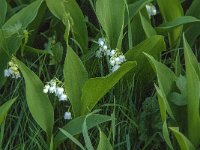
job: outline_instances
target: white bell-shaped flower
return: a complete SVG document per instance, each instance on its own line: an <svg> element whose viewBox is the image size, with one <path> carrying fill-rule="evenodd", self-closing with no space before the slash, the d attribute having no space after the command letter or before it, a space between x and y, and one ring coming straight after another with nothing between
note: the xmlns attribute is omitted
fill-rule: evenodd
<svg viewBox="0 0 200 150"><path fill-rule="evenodd" d="M60 101L66 101L67 99L67 95L66 94L62 94L59 98Z"/></svg>
<svg viewBox="0 0 200 150"><path fill-rule="evenodd" d="M9 77L11 74L9 69L5 69L4 72L4 77Z"/></svg>
<svg viewBox="0 0 200 150"><path fill-rule="evenodd" d="M65 120L69 120L73 118L72 117L71 112L65 112L64 117Z"/></svg>
<svg viewBox="0 0 200 150"><path fill-rule="evenodd" d="M120 68L120 65L115 65L114 67L113 65L112 72L114 72Z"/></svg>
<svg viewBox="0 0 200 150"><path fill-rule="evenodd" d="M56 94L59 96L63 94L64 90L64 88L60 87L59 86L56 90Z"/></svg>

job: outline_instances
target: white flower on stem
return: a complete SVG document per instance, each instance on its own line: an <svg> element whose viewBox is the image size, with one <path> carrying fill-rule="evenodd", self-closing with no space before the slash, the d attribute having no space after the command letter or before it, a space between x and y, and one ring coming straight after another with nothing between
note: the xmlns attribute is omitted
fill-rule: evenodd
<svg viewBox="0 0 200 150"><path fill-rule="evenodd" d="M99 50L97 51L96 52L96 57L100 58L104 55L105 56L109 56L110 54L110 49L109 51L107 44L106 46L106 42L105 39L101 38L99 38L98 41L99 46Z"/></svg>
<svg viewBox="0 0 200 150"><path fill-rule="evenodd" d="M51 86L55 87L56 85L56 81L55 80L51 80L50 83Z"/></svg>
<svg viewBox="0 0 200 150"><path fill-rule="evenodd" d="M157 11L155 6L151 4L147 4L146 7L147 12L150 18L152 17L150 16L153 16L157 14Z"/></svg>
<svg viewBox="0 0 200 150"><path fill-rule="evenodd" d="M107 50L108 46L107 48L107 45L104 45L103 48L105 50Z"/></svg>
<svg viewBox="0 0 200 150"><path fill-rule="evenodd" d="M106 51L106 55L109 56L110 56L111 51L108 49Z"/></svg>
<svg viewBox="0 0 200 150"><path fill-rule="evenodd" d="M21 77L19 72L15 72L15 78L17 79Z"/></svg>
<svg viewBox="0 0 200 150"><path fill-rule="evenodd" d="M72 119L71 112L65 112L64 115L64 119L67 120L68 120Z"/></svg>
<svg viewBox="0 0 200 150"><path fill-rule="evenodd" d="M14 63L11 61L9 61L8 65L12 67L13 65L14 67Z"/></svg>
<svg viewBox="0 0 200 150"><path fill-rule="evenodd" d="M105 43L103 39L101 38L99 38L98 41L99 46L103 47Z"/></svg>
<svg viewBox="0 0 200 150"><path fill-rule="evenodd" d="M4 70L4 77L11 77L17 79L21 77L20 74L19 70L18 72L18 68L17 64L14 63L13 60L9 61L8 64L9 68Z"/></svg>
<svg viewBox="0 0 200 150"><path fill-rule="evenodd" d="M59 86L56 90L56 94L59 96L61 96L63 94L64 90L64 88L60 87Z"/></svg>
<svg viewBox="0 0 200 150"><path fill-rule="evenodd" d="M44 85L46 86L43 88L43 93L48 93L50 88L50 85L46 84L48 85Z"/></svg>
<svg viewBox="0 0 200 150"><path fill-rule="evenodd" d="M49 89L50 94L51 93L55 93L56 91L56 86L51 86Z"/></svg>
<svg viewBox="0 0 200 150"><path fill-rule="evenodd" d="M50 85L49 84L45 85L44 89L45 88L49 90L50 86Z"/></svg>
<svg viewBox="0 0 200 150"><path fill-rule="evenodd" d="M43 93L46 93L44 94L48 93L48 89L44 88L43 91Z"/></svg>
<svg viewBox="0 0 200 150"><path fill-rule="evenodd" d="M9 69L5 69L4 72L4 77L9 77L11 74Z"/></svg>
<svg viewBox="0 0 200 150"><path fill-rule="evenodd" d="M121 64L120 59L121 58L117 57L115 58L115 62L117 65Z"/></svg>
<svg viewBox="0 0 200 150"><path fill-rule="evenodd" d="M111 52L110 65L112 66L111 71L113 72L117 70L118 68L119 70L120 65L124 62L126 61L125 56L120 52L116 50L112 50Z"/></svg>
<svg viewBox="0 0 200 150"><path fill-rule="evenodd" d="M120 55L119 58L121 63L125 61L126 61L126 60L124 55Z"/></svg>
<svg viewBox="0 0 200 150"><path fill-rule="evenodd" d="M114 72L120 68L120 65L115 65L114 67L113 65L112 72Z"/></svg>
<svg viewBox="0 0 200 150"><path fill-rule="evenodd" d="M59 101L66 101L67 99L67 95L66 94L62 94L59 98Z"/></svg>
<svg viewBox="0 0 200 150"><path fill-rule="evenodd" d="M115 65L115 60L114 59L110 59L110 65L113 66Z"/></svg>
<svg viewBox="0 0 200 150"><path fill-rule="evenodd" d="M111 50L110 56L112 57L116 54L116 50Z"/></svg>
<svg viewBox="0 0 200 150"><path fill-rule="evenodd" d="M44 86L43 91L43 93L53 93L57 98L58 96L58 100L61 101L67 101L68 98L65 92L63 87L63 83L56 78L53 79L49 81L51 82L46 82L48 83Z"/></svg>

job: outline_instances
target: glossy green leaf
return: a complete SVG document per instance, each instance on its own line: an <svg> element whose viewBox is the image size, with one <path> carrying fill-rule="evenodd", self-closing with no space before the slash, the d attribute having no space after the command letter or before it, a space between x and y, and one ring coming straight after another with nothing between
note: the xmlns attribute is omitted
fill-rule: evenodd
<svg viewBox="0 0 200 150"><path fill-rule="evenodd" d="M14 15L8 20L6 22L2 27L3 30L9 30L10 27L16 27L14 26L18 25L23 29L27 28L28 25L33 21L37 14L41 4L44 1L42 0L37 0L35 1L24 8L20 11Z"/></svg>
<svg viewBox="0 0 200 150"><path fill-rule="evenodd" d="M181 150L195 150L195 148L191 142L180 132L179 133L179 129L175 127L171 127L168 129L170 129L176 138L179 144Z"/></svg>
<svg viewBox="0 0 200 150"><path fill-rule="evenodd" d="M177 18L183 16L183 10L181 5L180 0L157 0L158 6L159 4L159 9L161 13L164 20L164 22L168 22L172 21ZM169 41L171 46L174 46L178 40L182 31L182 27L178 27L169 32Z"/></svg>
<svg viewBox="0 0 200 150"><path fill-rule="evenodd" d="M199 67L198 62L190 47L185 38L186 37L183 37L184 43L184 50L185 62L186 70L187 88L187 102L188 120L188 135L189 139L193 144L195 147L199 145L200 137L199 127L200 125L199 109L200 89L200 71Z"/></svg>
<svg viewBox="0 0 200 150"><path fill-rule="evenodd" d="M154 70L157 75L158 83L160 88L163 93L165 93L166 96L170 95L169 94L173 89L175 85L175 81L177 78L176 76L168 67L161 63L157 61L151 56L147 54L145 54L148 58L150 63L152 66Z"/></svg>
<svg viewBox="0 0 200 150"><path fill-rule="evenodd" d="M190 16L182 16L180 17L179 17L173 20L162 24L157 27L156 26L156 31L160 33L164 32L168 32L172 30L177 27L178 27L182 25L191 23L200 22L200 20L194 17Z"/></svg>
<svg viewBox="0 0 200 150"><path fill-rule="evenodd" d="M80 105L81 101L82 90L83 86L88 78L88 74L83 64L80 59L72 49L68 46L67 56L66 56L64 68L64 80L66 92L72 105L73 111L75 115L76 116L80 115L80 108L84 106Z"/></svg>
<svg viewBox="0 0 200 150"><path fill-rule="evenodd" d="M153 1L154 0L137 0L137 1L129 5L129 16L131 20L132 20L137 13L143 8L145 7L145 5ZM126 15L125 20L125 24L127 24L127 20L128 20Z"/></svg>
<svg viewBox="0 0 200 150"><path fill-rule="evenodd" d="M200 34L200 27L199 29L200 23L196 23L194 24L193 24L189 26L185 26L184 28L184 32L187 39L187 40L191 46L193 45L196 39ZM200 7L200 1L198 0L193 0L191 5L187 11L186 14L188 16L192 16L197 18L200 19L200 15L199 11Z"/></svg>
<svg viewBox="0 0 200 150"><path fill-rule="evenodd" d="M51 137L54 121L54 113L53 108L47 94L43 93L43 88L44 86L42 82L37 75L33 72L24 64L20 61L16 59L15 60L25 80L26 92L26 98L29 109L34 119L38 124L47 134L50 139Z"/></svg>
<svg viewBox="0 0 200 150"><path fill-rule="evenodd" d="M82 116L78 117L74 119L64 126L62 129L66 130L69 134L74 135L76 135L82 133L82 126L84 121L86 117L87 116ZM101 115L97 114L93 114L87 117L87 128L88 130L102 123L109 121L111 121L111 117L109 116ZM66 139L68 138L62 134L64 133L58 132L59 133L55 136L54 141L55 145L57 146L61 143Z"/></svg>
<svg viewBox="0 0 200 150"><path fill-rule="evenodd" d="M1 3L0 8L0 27L4 24L6 16L7 8L7 4L6 0L0 0L0 5Z"/></svg>
<svg viewBox="0 0 200 150"><path fill-rule="evenodd" d="M123 0L97 0L96 5L96 14L99 21L108 38L111 48L115 48L119 45L121 45L118 43L121 43L122 39L120 38L123 30L124 22L125 5ZM118 49L121 49L121 47L118 47Z"/></svg>
<svg viewBox="0 0 200 150"><path fill-rule="evenodd" d="M8 112L10 108L16 100L16 98L9 100L0 106L0 126L4 120L5 119Z"/></svg>
<svg viewBox="0 0 200 150"><path fill-rule="evenodd" d="M0 80L0 89L3 84L5 80L4 76L3 75L2 77L4 69L7 67L8 60L9 62L13 53L14 54L19 48L21 44L22 38L23 37L18 34L20 33L21 35L22 30L26 28L32 22L36 16L39 8L42 2L42 0L38 0L30 4L24 8L14 15L2 26L2 30L0 30L0 75L1 73Z"/></svg>
<svg viewBox="0 0 200 150"><path fill-rule="evenodd" d="M109 141L105 134L101 131L100 132L100 140L98 145L97 150L113 150L112 146Z"/></svg>
<svg viewBox="0 0 200 150"><path fill-rule="evenodd" d="M147 39L147 37L142 24L141 19L139 14L136 14L132 20L131 23L132 40L133 46L136 46L142 42ZM146 12L146 10L144 9L142 9L141 12L142 15L144 16Z"/></svg>
<svg viewBox="0 0 200 150"><path fill-rule="evenodd" d="M49 9L52 13L54 15L63 22L63 24L67 26L68 25L68 21L70 21L71 28L71 32L72 32L75 39L81 46L81 47L86 53L88 46L88 35L86 23L82 12L80 8L75 0L66 0L68 1L62 0L46 0L47 5Z"/></svg>
<svg viewBox="0 0 200 150"><path fill-rule="evenodd" d="M147 22L149 21L141 14L140 15L141 22L145 33L148 39L149 38L152 36L155 36L157 34L155 30L150 23L151 22Z"/></svg>
<svg viewBox="0 0 200 150"><path fill-rule="evenodd" d="M160 58L160 53L166 49L164 38L163 36L157 35L156 36L152 36L152 37L146 40L129 50L127 52L125 55L126 59L129 61L135 61L137 62L137 66L135 70L129 71L131 72L127 75L131 77L132 79L133 74L136 74L136 79L137 77L140 79L137 79L143 83L140 84L146 84L153 79L155 75L148 61L143 53L144 52L152 56L156 59L159 60Z"/></svg>
<svg viewBox="0 0 200 150"><path fill-rule="evenodd" d="M82 90L81 109L81 114L83 115L93 109L93 108L98 102L117 82L128 72L136 66L136 62L127 62L122 65L121 66L118 70L111 74L105 77L100 77L94 78L87 80Z"/></svg>
<svg viewBox="0 0 200 150"><path fill-rule="evenodd" d="M174 113L173 115L173 110L171 108L168 100L167 99L167 98L172 90L174 89L176 77L175 75L168 67L157 61L151 56L147 54L144 54L148 57L149 61L153 68L157 76L158 84L159 84L159 88L156 87L157 93L159 96L159 103L162 104L162 107L167 110L167 111L171 118L175 120ZM163 122L167 116L163 117L162 118ZM162 112L161 115L162 117Z"/></svg>

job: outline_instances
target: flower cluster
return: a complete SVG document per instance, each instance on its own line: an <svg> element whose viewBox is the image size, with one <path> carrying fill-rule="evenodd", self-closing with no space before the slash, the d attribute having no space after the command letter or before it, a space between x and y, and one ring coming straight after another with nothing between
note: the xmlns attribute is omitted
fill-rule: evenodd
<svg viewBox="0 0 200 150"><path fill-rule="evenodd" d="M59 99L59 101L67 101L67 95L66 95L63 87L63 83L56 78L53 79L44 86L43 91L45 93L54 93L56 97L57 96ZM67 111L69 112L65 112L64 114L64 118L65 120L69 120L72 119L71 112Z"/></svg>
<svg viewBox="0 0 200 150"><path fill-rule="evenodd" d="M112 50L110 56L110 65L112 66L112 70L111 68L112 72L114 72L120 68L120 65L126 61L125 56L120 52L116 50Z"/></svg>
<svg viewBox="0 0 200 150"><path fill-rule="evenodd" d="M11 76L13 78L17 79L21 77L20 72L19 72L17 64L16 65L13 60L9 61L8 65L9 67L9 68L4 70L4 76L6 77L10 77Z"/></svg>
<svg viewBox="0 0 200 150"><path fill-rule="evenodd" d="M44 93L48 93L48 92L50 93L54 93L59 99L59 101L65 101L67 100L67 96L64 91L64 88L61 86L59 86L63 83L61 82L57 79L53 79L49 82L47 82L47 83L44 87L43 91Z"/></svg>
<svg viewBox="0 0 200 150"><path fill-rule="evenodd" d="M149 16L150 19L151 17L152 16L153 16L157 14L157 11L155 6L151 4L147 4L146 7L147 12Z"/></svg>
<svg viewBox="0 0 200 150"><path fill-rule="evenodd" d="M106 56L109 57L109 62L111 66L111 71L113 72L117 70L118 68L119 70L120 65L124 62L126 61L125 56L120 52L116 49L117 50L112 49L114 50L110 50L108 47L104 38L99 38L98 41L98 43L100 47L98 51L96 53L96 57L101 58L102 56Z"/></svg>
<svg viewBox="0 0 200 150"><path fill-rule="evenodd" d="M99 38L98 41L98 43L100 47L98 51L96 53L96 57L101 58L103 56L109 56L110 54L110 49L108 49L108 47L104 38Z"/></svg>

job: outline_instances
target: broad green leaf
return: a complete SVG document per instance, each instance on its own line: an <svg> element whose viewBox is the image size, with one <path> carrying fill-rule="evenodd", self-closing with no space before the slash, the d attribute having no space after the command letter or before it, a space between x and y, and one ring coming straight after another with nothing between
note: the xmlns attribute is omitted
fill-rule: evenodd
<svg viewBox="0 0 200 150"><path fill-rule="evenodd" d="M141 82L142 85L146 84L153 79L155 75L148 61L143 53L143 52L147 53L152 56L156 59L159 60L160 58L160 53L166 49L165 43L164 41L164 37L159 35L155 35L157 36L152 36L152 37L146 40L129 50L127 52L125 55L126 59L129 61L136 61L137 63L137 68L129 72L128 75L130 75L130 78L132 78L133 74L136 74L136 79L138 76L138 79L137 80Z"/></svg>
<svg viewBox="0 0 200 150"><path fill-rule="evenodd" d="M199 128L200 124L199 109L200 89L200 85L199 66L197 60L194 55L190 47L185 38L186 37L183 37L184 45L184 50L185 62L186 70L187 88L187 98L188 124L188 137L195 147L199 145L200 143L200 135Z"/></svg>
<svg viewBox="0 0 200 150"><path fill-rule="evenodd" d="M188 58L188 60L191 64L195 71L199 79L200 79L200 67L196 57L193 52L188 43L185 37L184 35L183 39L184 43L184 55L189 57L186 57L185 58L186 61L186 58Z"/></svg>
<svg viewBox="0 0 200 150"><path fill-rule="evenodd" d="M177 18L183 16L183 10L181 5L180 0L157 0L158 6L159 4L159 9L161 13L164 20L164 22L168 22L172 21ZM169 32L169 41L171 46L174 46L178 40L182 31L182 27L178 27Z"/></svg>
<svg viewBox="0 0 200 150"><path fill-rule="evenodd" d="M5 119L8 112L10 108L16 100L16 98L12 99L6 102L0 106L0 126L4 120Z"/></svg>
<svg viewBox="0 0 200 150"><path fill-rule="evenodd" d="M37 39L38 33L39 33L41 28L40 28L42 23L44 20L47 10L47 8L46 3L42 3L39 9L35 18L31 23L30 25L29 23L28 30L31 31L35 31L30 33L32 34L29 34L28 39L28 41L26 45L33 46L36 41L37 43L38 37Z"/></svg>
<svg viewBox="0 0 200 150"><path fill-rule="evenodd" d="M116 71L105 77L102 77L92 78L86 81L82 90L81 109L81 114L83 115L87 113L89 111L93 109L93 108L98 102L117 82L128 72L136 66L136 62L126 62Z"/></svg>
<svg viewBox="0 0 200 150"><path fill-rule="evenodd" d="M15 60L25 80L26 92L26 98L29 109L34 119L39 125L47 134L50 139L51 137L54 121L54 113L53 108L47 94L43 93L43 88L44 86L42 82L37 75L33 72L24 64L20 61L16 59Z"/></svg>
<svg viewBox="0 0 200 150"><path fill-rule="evenodd" d="M156 35L157 33L156 32L150 23L151 22L148 22L146 18L140 13L140 17L143 28L145 33L148 39L149 38L152 36Z"/></svg>
<svg viewBox="0 0 200 150"><path fill-rule="evenodd" d="M161 114L162 120L163 122L166 118L166 114L162 115L162 110L163 108L166 109L171 118L175 120L174 113L173 115L173 110L171 109L169 101L168 102L167 98L173 89L174 89L176 77L175 75L168 67L161 63L157 61L151 56L147 54L145 54L149 60L149 61L153 68L157 76L158 83L159 85L159 89L157 86L156 88L158 96L159 103L161 110Z"/></svg>
<svg viewBox="0 0 200 150"><path fill-rule="evenodd" d="M129 16L131 20L132 20L137 13L142 9L146 6L145 5L153 1L154 0L138 0L135 2L130 4L129 7ZM127 24L127 20L128 20L126 15L125 18L125 24Z"/></svg>
<svg viewBox="0 0 200 150"><path fill-rule="evenodd" d="M79 58L76 54L72 49L72 48L68 46L67 56L66 56L64 68L64 80L66 92L72 105L73 111L75 116L79 116L81 107L83 107L84 106L80 105L81 101L82 90L83 86L88 78L88 74L83 64Z"/></svg>
<svg viewBox="0 0 200 150"><path fill-rule="evenodd" d="M100 132L100 140L98 145L97 150L113 150L112 146L109 141L105 134L101 131Z"/></svg>
<svg viewBox="0 0 200 150"><path fill-rule="evenodd" d="M180 17L179 17L173 20L162 24L157 27L156 26L156 31L159 32L159 33L172 31L173 29L182 25L191 23L200 22L200 20L194 17L190 16L182 16Z"/></svg>
<svg viewBox="0 0 200 150"><path fill-rule="evenodd" d="M2 27L2 29L6 30L17 25L17 24L21 24L20 25L22 29L28 28L26 27L33 21L37 14L41 4L44 1L42 0L37 0L35 1L24 8L20 11L14 15L7 21L6 22Z"/></svg>
<svg viewBox="0 0 200 150"><path fill-rule="evenodd" d="M141 23L140 15L138 14L136 14L132 20L131 23L132 40L133 46L135 46L147 39L147 37L143 28L142 21ZM144 9L142 9L141 12L142 16L143 14L143 17L146 12L146 10Z"/></svg>
<svg viewBox="0 0 200 150"><path fill-rule="evenodd" d="M82 49L86 52L88 47L88 35L86 23L82 12L80 8L75 0L46 0L47 5L49 9L52 13L54 15L63 22L63 23L66 27L68 25L68 21L70 21L71 29L73 35L76 41L80 44Z"/></svg>
<svg viewBox="0 0 200 150"><path fill-rule="evenodd" d="M161 90L166 96L166 98L173 89L175 85L175 81L177 78L176 76L168 67L161 63L157 61L151 56L149 54L145 54L149 60L149 61L153 68L157 76L159 86Z"/></svg>
<svg viewBox="0 0 200 150"><path fill-rule="evenodd" d="M39 8L42 2L42 0L38 0L30 4L18 12L14 15L2 26L2 30L0 30L0 89L3 84L5 80L3 73L4 70L7 66L8 61L10 61L12 54L14 54L19 48L21 44L22 38L22 36L18 34L20 33L21 35L22 30L26 28L32 22L36 16Z"/></svg>
<svg viewBox="0 0 200 150"><path fill-rule="evenodd" d="M72 135L65 130L61 129L59 130L68 138L72 141L83 150L85 150L85 149L81 143L74 137L72 136L74 135Z"/></svg>
<svg viewBox="0 0 200 150"><path fill-rule="evenodd" d="M6 16L7 8L7 4L6 0L0 0L0 5L1 3L0 8L0 27L4 24Z"/></svg>
<svg viewBox="0 0 200 150"><path fill-rule="evenodd" d="M78 117L74 119L64 126L62 129L66 130L69 134L74 135L76 135L82 133L82 126L84 121L86 117L87 116L82 116ZM87 128L88 130L102 123L109 121L111 121L111 117L109 116L101 115L97 114L93 114L87 117ZM54 141L55 145L57 146L61 143L66 139L68 138L62 134L64 133L58 132L59 133L55 136Z"/></svg>
<svg viewBox="0 0 200 150"><path fill-rule="evenodd" d="M187 39L187 40L191 46L193 45L196 39L200 34L200 27L199 29L200 23L196 23L194 24L193 24L189 26L185 26L184 31L185 35ZM188 16L192 16L197 18L200 19L200 15L199 11L200 7L200 1L198 0L193 0L191 5L187 11L186 14Z"/></svg>
<svg viewBox="0 0 200 150"><path fill-rule="evenodd" d="M179 129L175 127L171 127L168 129L170 129L176 138L179 144L181 150L195 150L195 148L191 142L180 132L179 133Z"/></svg>
<svg viewBox="0 0 200 150"><path fill-rule="evenodd" d="M96 5L96 14L99 21L108 38L111 48L116 48L121 49L121 46L117 47L118 45L122 45L120 44L123 38L120 38L123 32L124 21L125 5L123 0L97 0Z"/></svg>

